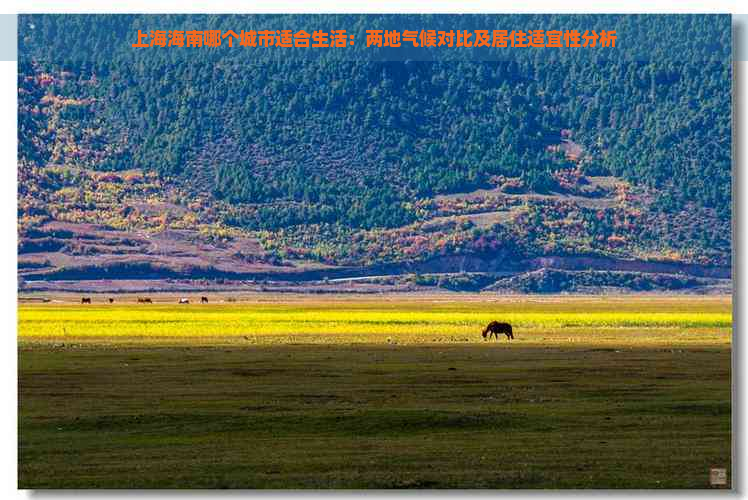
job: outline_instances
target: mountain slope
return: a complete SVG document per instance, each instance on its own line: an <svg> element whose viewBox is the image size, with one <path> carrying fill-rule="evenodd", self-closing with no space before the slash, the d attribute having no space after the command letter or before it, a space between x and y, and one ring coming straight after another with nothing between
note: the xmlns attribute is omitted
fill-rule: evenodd
<svg viewBox="0 0 748 500"><path fill-rule="evenodd" d="M99 30L97 16L22 16L18 27L23 56L19 62L19 273L26 281L105 278L316 279L336 268L367 270L373 266L393 266L402 273L426 263L471 256L515 271L543 256L591 257L728 267L731 259L730 57L696 55L679 61L545 60L525 52L507 61L373 61L237 59L229 52L167 61L160 57L133 60L121 52L68 61L50 58L51 34L66 37ZM723 18L706 16L703 23L686 24L695 36L708 38L722 29ZM127 15L118 19L117 29L128 34L143 18ZM434 266L445 272L463 272L459 265Z"/></svg>

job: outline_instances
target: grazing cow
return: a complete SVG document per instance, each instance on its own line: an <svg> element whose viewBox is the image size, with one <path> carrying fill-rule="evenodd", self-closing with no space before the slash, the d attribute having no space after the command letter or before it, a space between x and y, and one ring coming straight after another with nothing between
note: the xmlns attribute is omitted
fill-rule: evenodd
<svg viewBox="0 0 748 500"><path fill-rule="evenodd" d="M180 298L178 302L178 304L189 304L189 299L187 298Z"/></svg>
<svg viewBox="0 0 748 500"><path fill-rule="evenodd" d="M110 304L114 303L114 299L113 298L109 298L108 301Z"/></svg>
<svg viewBox="0 0 748 500"><path fill-rule="evenodd" d="M498 335L502 333L506 335L507 339L510 340L514 338L512 328L509 323L502 323L495 321L490 322L484 330L483 329L482 335L484 339L489 338L489 340L492 334L493 334L497 341L498 339Z"/></svg>
<svg viewBox="0 0 748 500"><path fill-rule="evenodd" d="M149 298L145 297L138 297L137 301L139 302L137 303L152 303L152 300Z"/></svg>
<svg viewBox="0 0 748 500"><path fill-rule="evenodd" d="M201 303L203 304L207 304L208 302L208 298L204 296L202 296L201 299Z"/></svg>
<svg viewBox="0 0 748 500"><path fill-rule="evenodd" d="M81 300L81 304L91 304L92 302L90 297L83 297Z"/></svg>

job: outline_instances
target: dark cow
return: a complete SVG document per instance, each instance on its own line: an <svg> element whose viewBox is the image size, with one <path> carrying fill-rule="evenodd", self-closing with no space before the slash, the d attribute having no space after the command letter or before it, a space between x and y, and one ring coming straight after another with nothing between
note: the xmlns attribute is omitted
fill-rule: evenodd
<svg viewBox="0 0 748 500"><path fill-rule="evenodd" d="M505 334L508 340L514 339L512 328L509 323L505 323L493 321L488 324L486 328L483 330L482 335L484 339L489 338L489 340L492 334L493 334L497 341L499 334Z"/></svg>
<svg viewBox="0 0 748 500"><path fill-rule="evenodd" d="M152 300L149 298L145 297L138 297L137 301L139 302L137 303L152 303Z"/></svg>
<svg viewBox="0 0 748 500"><path fill-rule="evenodd" d="M201 303L203 304L207 304L208 302L208 298L204 296L202 296L201 299Z"/></svg>
<svg viewBox="0 0 748 500"><path fill-rule="evenodd" d="M92 302L90 297L83 297L81 300L81 304L91 304Z"/></svg>
<svg viewBox="0 0 748 500"><path fill-rule="evenodd" d="M114 299L113 298L109 298L108 301L110 304L114 303Z"/></svg>

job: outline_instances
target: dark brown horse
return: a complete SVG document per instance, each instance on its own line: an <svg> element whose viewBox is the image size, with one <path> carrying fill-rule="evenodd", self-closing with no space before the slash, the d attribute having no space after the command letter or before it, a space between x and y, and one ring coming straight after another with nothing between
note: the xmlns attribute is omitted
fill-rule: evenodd
<svg viewBox="0 0 748 500"><path fill-rule="evenodd" d="M201 299L201 303L206 304L208 303L208 298L206 296L202 296Z"/></svg>
<svg viewBox="0 0 748 500"><path fill-rule="evenodd" d="M91 304L92 302L90 297L83 297L81 300L81 304Z"/></svg>
<svg viewBox="0 0 748 500"><path fill-rule="evenodd" d="M514 339L512 327L509 323L504 323L493 321L488 324L486 328L483 330L482 335L484 339L489 338L489 340L492 334L498 341L498 334L505 334L508 340Z"/></svg>

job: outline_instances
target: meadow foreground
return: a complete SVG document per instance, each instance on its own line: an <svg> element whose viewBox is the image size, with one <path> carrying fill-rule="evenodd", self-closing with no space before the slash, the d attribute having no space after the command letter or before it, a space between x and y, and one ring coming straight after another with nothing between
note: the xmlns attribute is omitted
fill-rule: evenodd
<svg viewBox="0 0 748 500"><path fill-rule="evenodd" d="M289 299L282 303L263 302L178 306L174 304L91 306L65 304L19 306L19 486L23 488L95 487L316 488L706 488L710 466L731 468L731 302L724 297L513 298L497 299L329 300ZM479 329L488 317L513 322L516 340L482 342Z"/></svg>

